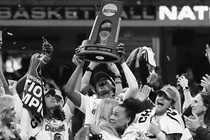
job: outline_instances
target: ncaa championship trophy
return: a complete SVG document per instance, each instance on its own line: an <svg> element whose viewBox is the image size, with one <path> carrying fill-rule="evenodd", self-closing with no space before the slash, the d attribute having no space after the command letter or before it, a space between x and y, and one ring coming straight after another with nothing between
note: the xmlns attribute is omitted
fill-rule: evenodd
<svg viewBox="0 0 210 140"><path fill-rule="evenodd" d="M85 60L90 61L100 62L101 63L116 62L120 59L119 55L118 55L116 47L118 46L118 39L120 27L121 18L120 18L122 11L123 2L121 1L104 0L102 3L98 16L97 15L94 23L88 40L84 40L80 46L77 48L81 51L79 51L78 55L83 57Z"/></svg>

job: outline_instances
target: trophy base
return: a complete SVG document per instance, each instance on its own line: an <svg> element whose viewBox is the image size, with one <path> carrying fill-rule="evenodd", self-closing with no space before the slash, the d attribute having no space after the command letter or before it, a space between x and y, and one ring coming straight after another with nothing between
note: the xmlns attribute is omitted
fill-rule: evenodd
<svg viewBox="0 0 210 140"><path fill-rule="evenodd" d="M81 48L80 47L81 51L78 54L78 55L83 57L84 59L88 61L92 61L102 63L109 63L114 62L112 63L119 61L120 57L117 55L117 51L116 50L105 46L97 45L93 45L89 46L80 46Z"/></svg>

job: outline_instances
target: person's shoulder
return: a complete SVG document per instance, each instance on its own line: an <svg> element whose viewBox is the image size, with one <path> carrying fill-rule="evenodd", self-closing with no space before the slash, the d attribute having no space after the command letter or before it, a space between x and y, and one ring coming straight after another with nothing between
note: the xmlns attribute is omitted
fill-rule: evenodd
<svg viewBox="0 0 210 140"><path fill-rule="evenodd" d="M98 126L103 127L109 127L107 128L111 127L111 124L107 121L104 119L100 119Z"/></svg>
<svg viewBox="0 0 210 140"><path fill-rule="evenodd" d="M165 114L166 118L165 116L165 120L172 122L171 123L175 121L175 122L179 122L178 123L183 125L184 122L183 121L181 114L179 114L177 110L173 109L168 109Z"/></svg>
<svg viewBox="0 0 210 140"><path fill-rule="evenodd" d="M154 110L152 109L147 109L137 114L137 116L145 115L144 116L146 115L144 114L148 115Z"/></svg>
<svg viewBox="0 0 210 140"><path fill-rule="evenodd" d="M147 119L147 118L153 114L154 114L154 111L151 109L147 109L137 114L136 115L136 116L133 122L135 123L139 122L138 123L143 121L144 123Z"/></svg>
<svg viewBox="0 0 210 140"><path fill-rule="evenodd" d="M99 103L103 100L102 99L93 97L92 96L90 97L94 102Z"/></svg>
<svg viewBox="0 0 210 140"><path fill-rule="evenodd" d="M123 135L132 134L130 133L135 133L139 132L139 125L137 123L133 123L129 125L125 131Z"/></svg>

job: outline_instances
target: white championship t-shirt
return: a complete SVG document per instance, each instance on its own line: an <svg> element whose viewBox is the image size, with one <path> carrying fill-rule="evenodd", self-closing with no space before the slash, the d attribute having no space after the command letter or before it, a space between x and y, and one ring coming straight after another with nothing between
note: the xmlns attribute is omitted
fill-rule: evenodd
<svg viewBox="0 0 210 140"><path fill-rule="evenodd" d="M95 116L96 110L99 104L102 100L102 99L95 98L84 95L81 95L81 105L78 109L84 113L85 115L85 120L84 124L93 124L95 121Z"/></svg>
<svg viewBox="0 0 210 140"><path fill-rule="evenodd" d="M73 115L70 110L69 106L66 103L63 108L63 110L65 113L65 117L66 117L64 121L57 120L53 119L47 120L49 119L43 119L43 121L41 121L33 116L27 109L23 108L23 116L21 122L22 125L28 130L29 136L35 137L38 140L69 140L69 133L68 131L69 127L68 123L69 123Z"/></svg>
<svg viewBox="0 0 210 140"><path fill-rule="evenodd" d="M160 117L155 121L159 121L161 131L165 133L165 134L169 134L178 133L182 134L183 131L185 127L184 128L184 123L181 117L181 116L176 110L172 109L168 109L164 115ZM150 126L151 121L154 121L155 109L154 107L152 110L146 110L141 113L137 114L135 122L139 124L139 130L140 130L145 133L148 133L148 130Z"/></svg>

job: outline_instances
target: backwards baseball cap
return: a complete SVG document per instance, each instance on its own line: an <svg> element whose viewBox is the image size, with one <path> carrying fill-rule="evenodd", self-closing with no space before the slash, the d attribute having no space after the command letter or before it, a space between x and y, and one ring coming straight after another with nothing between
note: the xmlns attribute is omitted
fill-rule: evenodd
<svg viewBox="0 0 210 140"><path fill-rule="evenodd" d="M51 94L49 95L60 97L63 101L63 97L62 94L59 90L51 88L43 93L45 94L43 95Z"/></svg>
<svg viewBox="0 0 210 140"><path fill-rule="evenodd" d="M177 91L176 88L170 85L165 85L164 87L159 90L156 91L157 94L161 94L159 93L163 92L171 99L175 101L176 101L177 96L175 95L177 95Z"/></svg>
<svg viewBox="0 0 210 140"><path fill-rule="evenodd" d="M102 71L100 71L96 73L93 78L94 85L96 85L100 78L104 77L108 79L112 82L113 85L115 85L115 83L113 79L111 78L113 77L111 77L106 73Z"/></svg>

